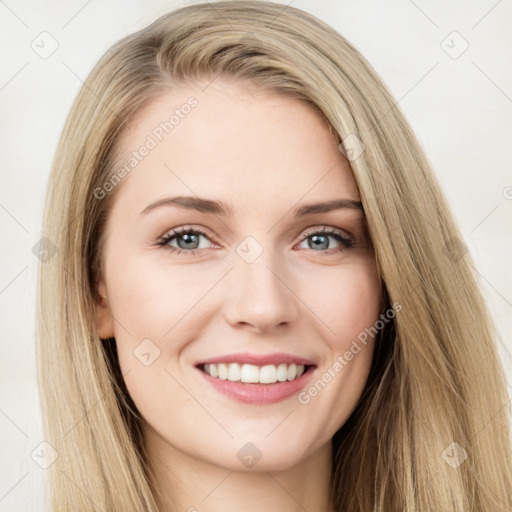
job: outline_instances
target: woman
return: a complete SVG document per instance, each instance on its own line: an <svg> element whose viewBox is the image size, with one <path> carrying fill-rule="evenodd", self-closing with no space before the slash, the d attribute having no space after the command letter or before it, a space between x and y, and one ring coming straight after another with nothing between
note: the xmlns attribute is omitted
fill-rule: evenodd
<svg viewBox="0 0 512 512"><path fill-rule="evenodd" d="M45 437L58 455L49 470L52 510L201 510L444 511L511 510L512 500L509 399L495 341L497 336L474 278L473 264L423 152L387 89L365 59L335 30L301 10L267 2L236 1L188 6L165 15L148 27L119 41L98 61L72 107L58 147L48 188L43 234L58 252L41 266L38 305L38 354Z"/></svg>

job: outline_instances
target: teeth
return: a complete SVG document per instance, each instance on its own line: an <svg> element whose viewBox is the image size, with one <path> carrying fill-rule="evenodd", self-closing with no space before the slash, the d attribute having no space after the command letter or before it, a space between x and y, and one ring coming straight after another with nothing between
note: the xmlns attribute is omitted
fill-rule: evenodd
<svg viewBox="0 0 512 512"><path fill-rule="evenodd" d="M240 379L236 379L248 383L259 383L259 368L256 366L247 364L243 364L239 375Z"/></svg>
<svg viewBox="0 0 512 512"><path fill-rule="evenodd" d="M239 381L246 383L258 383L271 384L277 382L291 381L297 379L305 372L305 365L286 364L258 366L250 364L245 364L241 365L237 363L226 364L221 363L219 364L204 364L203 371L211 376L222 380Z"/></svg>
<svg viewBox="0 0 512 512"><path fill-rule="evenodd" d="M218 367L218 378L222 380L227 380L228 374L228 368L226 364L219 364ZM213 366L215 365L210 365Z"/></svg>
<svg viewBox="0 0 512 512"><path fill-rule="evenodd" d="M234 363L236 364L232 364L228 365L228 374L227 379L231 381L236 381L240 380L240 378L241 370L239 364Z"/></svg>
<svg viewBox="0 0 512 512"><path fill-rule="evenodd" d="M277 381L283 382L287 380L288 370L288 369L287 365L283 363L284 364L279 364L277 367L276 373L276 377Z"/></svg>

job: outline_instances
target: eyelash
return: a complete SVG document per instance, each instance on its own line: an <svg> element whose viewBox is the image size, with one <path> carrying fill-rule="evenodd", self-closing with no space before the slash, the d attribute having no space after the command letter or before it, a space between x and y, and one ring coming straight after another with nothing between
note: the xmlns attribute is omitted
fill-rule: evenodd
<svg viewBox="0 0 512 512"><path fill-rule="evenodd" d="M200 228L184 227L180 227L168 233L159 239L156 244L178 255L182 252L185 252L190 255L195 256L198 249L187 250L181 249L168 245L171 240L180 235L185 234L198 234L210 239L210 234ZM354 245L354 241L348 237L341 231L337 229L324 226L322 229L314 228L305 232L303 239L299 243L314 235L327 235L336 239L342 244L342 248L329 249L322 251L314 251L331 254L331 251L342 252L347 249L351 249Z"/></svg>

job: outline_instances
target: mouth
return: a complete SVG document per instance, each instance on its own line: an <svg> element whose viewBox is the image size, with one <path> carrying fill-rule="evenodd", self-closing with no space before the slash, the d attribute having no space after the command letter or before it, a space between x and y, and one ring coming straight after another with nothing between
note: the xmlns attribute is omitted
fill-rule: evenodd
<svg viewBox="0 0 512 512"><path fill-rule="evenodd" d="M238 382L246 384L274 384L280 382L288 382L296 380L316 366L291 363L292 364L283 363L276 365L274 364L262 365L231 363L212 363L210 364L199 364L196 367L209 376L216 379L233 382Z"/></svg>
<svg viewBox="0 0 512 512"><path fill-rule="evenodd" d="M287 363L258 365L247 363L220 363L202 363L195 366L198 373L213 389L228 398L247 404L257 404L261 405L279 402L291 397L300 391L311 380L317 366L313 364L305 364Z"/></svg>

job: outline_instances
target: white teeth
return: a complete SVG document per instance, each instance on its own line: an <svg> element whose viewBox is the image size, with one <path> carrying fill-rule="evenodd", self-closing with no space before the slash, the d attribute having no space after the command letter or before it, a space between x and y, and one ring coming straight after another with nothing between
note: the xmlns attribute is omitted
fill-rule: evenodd
<svg viewBox="0 0 512 512"><path fill-rule="evenodd" d="M240 380L247 383L259 383L259 369L256 365L244 364L241 369Z"/></svg>
<svg viewBox="0 0 512 512"><path fill-rule="evenodd" d="M277 369L275 365L267 365L260 368L259 378L259 382L262 383L275 383L277 380Z"/></svg>
<svg viewBox="0 0 512 512"><path fill-rule="evenodd" d="M217 377L219 376L218 369L217 365L210 365L208 374L209 373L212 377Z"/></svg>
<svg viewBox="0 0 512 512"><path fill-rule="evenodd" d="M233 381L239 381L240 379L241 372L240 365L237 363L233 363L235 364L230 364L228 367L228 380Z"/></svg>
<svg viewBox="0 0 512 512"><path fill-rule="evenodd" d="M288 370L288 368L286 364L282 363L277 368L277 380L281 382L283 382L287 380Z"/></svg>
<svg viewBox="0 0 512 512"><path fill-rule="evenodd" d="M219 364L218 367L218 378L222 380L227 380L228 374L228 368L226 364ZM217 366L215 365L209 365L212 366Z"/></svg>
<svg viewBox="0 0 512 512"><path fill-rule="evenodd" d="M222 380L239 381L246 383L260 383L269 384L294 380L298 378L305 372L305 365L288 364L282 363L278 365L265 365L260 367L252 364L244 364L232 363L228 364L222 363L217 364L205 364L203 367L204 371L211 376Z"/></svg>

